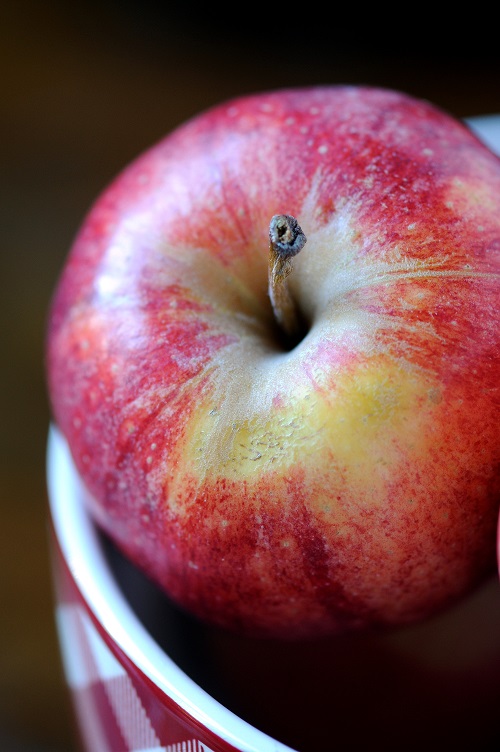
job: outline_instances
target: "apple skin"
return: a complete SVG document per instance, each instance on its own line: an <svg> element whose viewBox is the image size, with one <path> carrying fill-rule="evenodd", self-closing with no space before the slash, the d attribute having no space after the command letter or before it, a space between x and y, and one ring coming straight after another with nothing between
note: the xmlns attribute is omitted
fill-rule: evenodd
<svg viewBox="0 0 500 752"><path fill-rule="evenodd" d="M135 159L101 194L83 221L54 292L47 329L47 374L54 421L66 439L87 491L90 513L132 562L148 574L177 604L202 619L241 634L284 639L314 638L352 630L386 628L418 622L464 597L496 569L496 535L499 504L500 160L460 122L431 104L394 91L358 86L324 86L245 95L198 115ZM307 334L292 348L282 346L267 292L268 230L272 215L295 215L308 238L289 278L291 293L307 323Z"/></svg>

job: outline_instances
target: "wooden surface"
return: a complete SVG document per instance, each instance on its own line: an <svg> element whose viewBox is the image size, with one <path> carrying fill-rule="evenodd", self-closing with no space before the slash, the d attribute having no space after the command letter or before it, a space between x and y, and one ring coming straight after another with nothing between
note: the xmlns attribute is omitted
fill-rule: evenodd
<svg viewBox="0 0 500 752"><path fill-rule="evenodd" d="M459 117L500 112L500 84L497 40L492 41L494 24L487 19L467 20L467 30L438 29L433 18L411 17L393 27L383 18L325 17L309 4L295 20L254 9L253 15L233 24L230 16L185 7L169 13L151 2L70 3L22 1L3 4L0 13L0 213L1 412L0 493L1 512L0 581L0 749L4 752L60 752L74 750L70 710L62 677L54 625L47 534L45 475L45 446L49 415L44 381L43 344L47 303L74 233L95 196L128 161L182 121L206 107L237 94L277 87L321 83L366 83L390 86L433 100Z"/></svg>

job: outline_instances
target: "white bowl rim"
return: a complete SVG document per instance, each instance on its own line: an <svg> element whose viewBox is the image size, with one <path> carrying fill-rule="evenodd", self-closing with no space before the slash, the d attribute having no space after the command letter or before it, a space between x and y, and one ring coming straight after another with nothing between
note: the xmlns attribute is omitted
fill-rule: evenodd
<svg viewBox="0 0 500 752"><path fill-rule="evenodd" d="M488 114L464 119L465 121L476 134L491 150L500 155L500 114Z"/></svg>
<svg viewBox="0 0 500 752"><path fill-rule="evenodd" d="M70 572L93 615L110 638L146 677L199 723L242 752L294 752L291 748L260 731L221 704L186 674L162 649L142 624L127 602L108 565L95 527L82 503L82 490L81 481L73 463L67 442L55 425L50 424L47 447L47 480L50 514L59 547Z"/></svg>

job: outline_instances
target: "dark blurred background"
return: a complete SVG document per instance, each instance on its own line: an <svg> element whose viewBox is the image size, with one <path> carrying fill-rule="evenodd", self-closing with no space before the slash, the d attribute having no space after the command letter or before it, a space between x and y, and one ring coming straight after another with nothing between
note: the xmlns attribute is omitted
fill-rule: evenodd
<svg viewBox="0 0 500 752"><path fill-rule="evenodd" d="M69 702L63 683L53 617L53 598L49 567L45 473L45 450L49 413L45 390L43 348L47 307L59 271L78 225L95 197L126 163L170 130L199 111L232 96L270 88L323 83L365 83L398 88L435 102L459 117L500 113L500 65L494 20L467 9L467 19L460 19L457 5L436 19L436 9L425 9L421 4L384 10L378 4L364 8L308 3L291 8L249 4L219 8L211 4L155 3L145 0L110 0L69 3L56 0L5 2L0 7L0 296L1 319L0 368L1 429L0 472L0 751L5 752L63 752L74 748Z"/></svg>

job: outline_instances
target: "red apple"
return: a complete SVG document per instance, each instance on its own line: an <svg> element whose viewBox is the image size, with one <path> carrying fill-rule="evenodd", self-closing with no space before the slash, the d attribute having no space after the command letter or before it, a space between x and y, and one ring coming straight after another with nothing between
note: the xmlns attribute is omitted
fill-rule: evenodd
<svg viewBox="0 0 500 752"><path fill-rule="evenodd" d="M202 618L244 634L294 638L413 623L439 611L468 593L496 569L496 532L499 503L500 160L461 123L431 104L397 92L366 87L332 86L262 93L225 102L185 124L130 164L94 204L77 236L54 295L48 326L48 379L55 423L66 438L86 488L90 513L133 562L151 576L178 604ZM293 342L280 335L268 292L269 224L274 214L295 216L308 239L285 282L304 329Z"/></svg>

